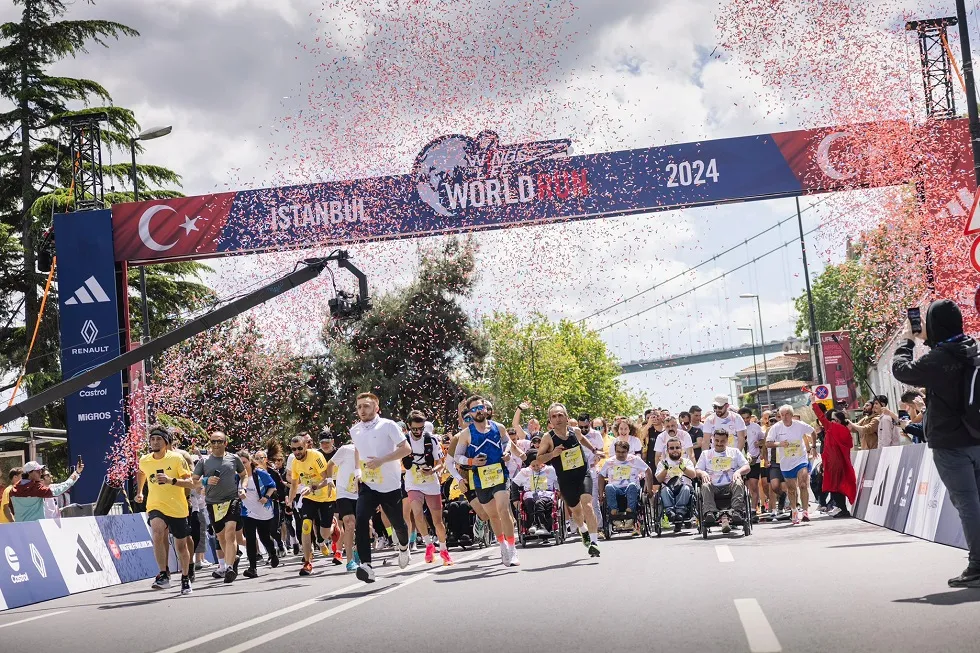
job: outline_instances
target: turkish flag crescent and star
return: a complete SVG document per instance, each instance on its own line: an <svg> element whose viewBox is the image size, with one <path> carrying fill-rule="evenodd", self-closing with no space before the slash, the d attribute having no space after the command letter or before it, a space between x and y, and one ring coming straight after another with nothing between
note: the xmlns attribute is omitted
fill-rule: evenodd
<svg viewBox="0 0 980 653"><path fill-rule="evenodd" d="M112 212L114 251L116 261L140 262L160 258L162 253L169 260L204 258L217 252L223 230L237 193L231 192L194 197L155 200L115 205Z"/></svg>

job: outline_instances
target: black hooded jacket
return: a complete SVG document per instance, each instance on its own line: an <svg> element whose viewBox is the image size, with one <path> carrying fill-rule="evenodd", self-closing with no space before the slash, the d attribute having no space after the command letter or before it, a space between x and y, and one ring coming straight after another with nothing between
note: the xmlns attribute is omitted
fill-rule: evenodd
<svg viewBox="0 0 980 653"><path fill-rule="evenodd" d="M897 349L894 356L892 369L894 377L900 382L908 385L925 387L927 391L927 409L924 419L924 435L930 448L952 449L980 444L970 436L963 423L965 396L965 380L967 369L972 369L973 361L978 355L977 343L973 338L963 335L963 319L958 306L950 300L938 300L930 304L926 312L925 325L928 338L924 343L932 349L913 363L913 341L909 340Z"/></svg>

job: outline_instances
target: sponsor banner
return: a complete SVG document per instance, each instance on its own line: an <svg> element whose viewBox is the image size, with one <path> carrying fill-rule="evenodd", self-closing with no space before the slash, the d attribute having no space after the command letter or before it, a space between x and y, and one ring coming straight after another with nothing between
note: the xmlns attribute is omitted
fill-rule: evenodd
<svg viewBox="0 0 980 653"><path fill-rule="evenodd" d="M957 547L963 549L969 549L962 527L958 512L951 502L950 495L946 491L943 501L935 534L934 541L941 544Z"/></svg>
<svg viewBox="0 0 980 653"><path fill-rule="evenodd" d="M70 594L119 584L120 580L99 527L94 517L63 518L58 524L53 520L43 520L39 522Z"/></svg>
<svg viewBox="0 0 980 653"><path fill-rule="evenodd" d="M940 479L933 460L932 450L924 444L906 446L905 449L921 448L923 453L916 484L916 489L911 508L905 529L905 533L928 540L935 540L937 527L939 522L941 509L944 503L946 495L946 488Z"/></svg>
<svg viewBox="0 0 980 653"><path fill-rule="evenodd" d="M907 182L908 171L866 155L870 132L883 128L877 124L776 133L568 157L569 140L559 140L503 145L497 133L486 131L476 136L448 135L433 140L420 151L409 174L113 205L112 211L116 262L195 259L218 255L334 245L669 210L684 207L799 195ZM909 126L895 122L893 128L908 135Z"/></svg>
<svg viewBox="0 0 980 653"><path fill-rule="evenodd" d="M858 452L858 454L865 454L864 459L864 463L858 477L857 490L857 498L854 508L853 514L859 519L865 520L868 505L871 501L878 464L879 459L881 452L880 448L871 450Z"/></svg>
<svg viewBox="0 0 980 653"><path fill-rule="evenodd" d="M97 516L95 519L120 581L124 583L155 577L159 570L156 563L151 536L146 523L141 515L128 514L116 516Z"/></svg>
<svg viewBox="0 0 980 653"><path fill-rule="evenodd" d="M890 500L897 482L898 470L903 447L894 446L879 449L879 454L877 466L868 501L864 506L864 520L880 526L884 526L890 504Z"/></svg>
<svg viewBox="0 0 980 653"><path fill-rule="evenodd" d="M917 483L925 446L921 446L910 446L890 447L890 449L901 449L895 482L884 523L885 528L904 533L917 487Z"/></svg>
<svg viewBox="0 0 980 653"><path fill-rule="evenodd" d="M54 219L58 263L61 351L61 359L64 378L70 378L120 355L120 346L115 271L112 255L111 212L105 210L56 215ZM107 470L106 456L117 432L123 430L122 375L116 374L93 384L65 398L70 461L82 456L88 469L72 489L73 498L80 503L95 502Z"/></svg>
<svg viewBox="0 0 980 653"><path fill-rule="evenodd" d="M829 332L820 332L821 356L824 368L824 377L831 390L833 398L840 406L846 404L846 410L859 409L858 396L858 390L854 375L849 332L845 331L831 331Z"/></svg>
<svg viewBox="0 0 980 653"><path fill-rule="evenodd" d="M14 608L68 595L69 592L53 553L47 542L39 522L5 524L0 528L0 591L7 607Z"/></svg>

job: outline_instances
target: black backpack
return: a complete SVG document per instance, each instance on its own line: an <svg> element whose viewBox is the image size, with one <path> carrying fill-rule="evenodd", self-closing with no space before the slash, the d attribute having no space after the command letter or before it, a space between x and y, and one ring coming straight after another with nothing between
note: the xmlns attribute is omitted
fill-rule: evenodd
<svg viewBox="0 0 980 653"><path fill-rule="evenodd" d="M434 467L435 463L435 459L433 453L433 448L435 445L435 438L426 433L423 436L423 452L424 466L429 467ZM416 454L412 453L401 460L406 470L410 469L415 462L415 458Z"/></svg>

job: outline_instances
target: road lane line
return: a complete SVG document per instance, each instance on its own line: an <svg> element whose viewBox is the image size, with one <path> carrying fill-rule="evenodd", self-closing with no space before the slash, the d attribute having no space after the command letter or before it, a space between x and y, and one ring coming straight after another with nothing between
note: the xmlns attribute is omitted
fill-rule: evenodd
<svg viewBox="0 0 980 653"><path fill-rule="evenodd" d="M729 546L725 545L716 545L715 549L719 562L734 562L734 558Z"/></svg>
<svg viewBox="0 0 980 653"><path fill-rule="evenodd" d="M756 599L735 599L734 603L746 635L751 653L779 653L783 650L778 640L759 604Z"/></svg>
<svg viewBox="0 0 980 653"><path fill-rule="evenodd" d="M358 582L307 600L295 604L201 636L192 640L163 649L157 653L179 653L231 634L237 633L244 629L284 616L288 615L296 610L312 606L327 598L365 587L366 583ZM482 550L476 550L472 555L463 557L454 561L457 563L466 561L486 552ZM421 566L428 565L424 561L405 568L411 569ZM387 577L379 574L378 579Z"/></svg>
<svg viewBox="0 0 980 653"><path fill-rule="evenodd" d="M12 626L29 622L48 617L54 616L68 612L70 610L62 610L44 614L35 616L7 623L0 624L0 628L4 628L10 626Z"/></svg>

